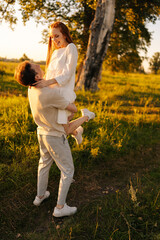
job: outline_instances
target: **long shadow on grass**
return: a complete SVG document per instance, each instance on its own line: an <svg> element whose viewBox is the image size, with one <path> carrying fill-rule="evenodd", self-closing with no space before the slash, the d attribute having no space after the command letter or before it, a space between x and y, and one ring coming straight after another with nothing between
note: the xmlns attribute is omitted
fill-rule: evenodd
<svg viewBox="0 0 160 240"><path fill-rule="evenodd" d="M138 102L137 105L138 107L140 102L140 101L143 97L145 101L146 99L146 103L148 99L152 99L150 101L150 103L154 103L156 104L155 107L160 107L160 101L158 101L160 98L160 94L154 93L142 92L144 93L140 92L136 92L132 90L131 90L126 93L126 92L123 94L119 95L115 95L114 98L116 100L133 101ZM145 105L145 102L144 103Z"/></svg>

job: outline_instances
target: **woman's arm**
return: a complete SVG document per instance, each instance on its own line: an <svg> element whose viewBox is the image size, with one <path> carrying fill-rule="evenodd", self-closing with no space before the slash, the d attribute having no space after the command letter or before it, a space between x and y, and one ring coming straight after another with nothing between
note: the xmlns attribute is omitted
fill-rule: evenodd
<svg viewBox="0 0 160 240"><path fill-rule="evenodd" d="M52 79L47 80L43 79L40 79L33 85L37 88L41 88L46 87L50 85L57 84L56 78L55 80L54 78Z"/></svg>
<svg viewBox="0 0 160 240"><path fill-rule="evenodd" d="M59 86L65 85L70 79L73 74L74 72L75 74L77 64L78 54L76 46L72 43L70 44L65 48L67 48L66 50L66 54L67 58L61 74L55 77L55 79L57 82Z"/></svg>
<svg viewBox="0 0 160 240"><path fill-rule="evenodd" d="M69 46L67 46L67 60L65 64L65 66L63 66L63 70L61 74L52 79L47 80L41 79L39 79L37 83L34 84L35 87L40 88L46 87L53 84L58 84L60 86L64 85L68 82L70 78L73 73L74 71L75 73L77 63L78 55L77 49L75 45L73 44L69 44Z"/></svg>

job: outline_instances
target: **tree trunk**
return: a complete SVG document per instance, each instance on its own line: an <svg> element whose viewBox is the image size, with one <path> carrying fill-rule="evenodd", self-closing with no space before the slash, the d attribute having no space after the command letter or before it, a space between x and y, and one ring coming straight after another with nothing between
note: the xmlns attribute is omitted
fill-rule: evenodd
<svg viewBox="0 0 160 240"><path fill-rule="evenodd" d="M99 88L98 87L97 85L100 78L102 66L102 64L107 52L108 45L114 22L115 12L115 0L98 0L97 6L95 14L95 17L90 27L91 32L89 38L87 50L86 57L83 64L82 70L78 78L77 84L76 87L81 88L84 84L85 90L90 90L95 91Z"/></svg>

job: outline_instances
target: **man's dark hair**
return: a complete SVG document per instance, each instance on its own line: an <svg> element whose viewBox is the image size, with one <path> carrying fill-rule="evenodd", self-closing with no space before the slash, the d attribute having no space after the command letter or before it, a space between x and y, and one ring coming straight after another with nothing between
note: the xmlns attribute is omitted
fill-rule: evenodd
<svg viewBox="0 0 160 240"><path fill-rule="evenodd" d="M29 61L25 61L21 63L20 63L17 67L15 71L15 75L14 76L17 82L24 86L31 86L35 83L36 83L35 77L36 75L35 69L34 71L31 67L31 63Z"/></svg>

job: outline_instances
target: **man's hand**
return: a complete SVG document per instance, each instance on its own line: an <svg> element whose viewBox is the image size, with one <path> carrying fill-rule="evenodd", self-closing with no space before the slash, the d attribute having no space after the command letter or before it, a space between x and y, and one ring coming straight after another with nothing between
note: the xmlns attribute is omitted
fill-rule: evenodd
<svg viewBox="0 0 160 240"><path fill-rule="evenodd" d="M68 117L68 121L71 121L73 118L75 114L76 113L70 113L72 114Z"/></svg>
<svg viewBox="0 0 160 240"><path fill-rule="evenodd" d="M74 103L70 103L67 107L66 110L71 111L69 112L76 113L77 112L77 108Z"/></svg>

